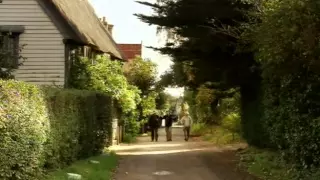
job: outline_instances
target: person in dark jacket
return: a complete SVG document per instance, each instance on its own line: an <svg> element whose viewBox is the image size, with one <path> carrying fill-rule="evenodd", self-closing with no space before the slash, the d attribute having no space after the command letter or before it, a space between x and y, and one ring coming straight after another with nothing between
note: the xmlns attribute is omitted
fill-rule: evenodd
<svg viewBox="0 0 320 180"><path fill-rule="evenodd" d="M172 128L173 120L171 115L165 115L164 117L165 121L165 125L166 137L167 141L172 141Z"/></svg>
<svg viewBox="0 0 320 180"><path fill-rule="evenodd" d="M149 117L148 124L149 128L151 132L151 140L153 141L155 141L153 140L158 141L158 136L159 120L160 118L155 113L153 114Z"/></svg>
<svg viewBox="0 0 320 180"><path fill-rule="evenodd" d="M177 119L177 117L175 115L171 114L169 115L167 115L164 117L165 121L165 126L167 141L172 141L172 127L173 121L174 123Z"/></svg>

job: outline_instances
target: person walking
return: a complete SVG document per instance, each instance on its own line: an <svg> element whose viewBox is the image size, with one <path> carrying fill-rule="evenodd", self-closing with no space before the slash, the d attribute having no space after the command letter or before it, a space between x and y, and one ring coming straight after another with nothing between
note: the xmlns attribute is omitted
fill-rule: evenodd
<svg viewBox="0 0 320 180"><path fill-rule="evenodd" d="M165 121L165 128L167 141L172 141L172 126L174 119L173 115L167 115L164 117Z"/></svg>
<svg viewBox="0 0 320 180"><path fill-rule="evenodd" d="M159 118L157 114L155 113L154 113L149 117L148 121L148 125L151 132L151 141L158 141L158 134L159 122Z"/></svg>
<svg viewBox="0 0 320 180"><path fill-rule="evenodd" d="M192 123L192 119L190 115L189 116L189 112L187 112L182 116L181 121L183 125L183 129L184 133L185 141L188 141L190 136L190 130Z"/></svg>

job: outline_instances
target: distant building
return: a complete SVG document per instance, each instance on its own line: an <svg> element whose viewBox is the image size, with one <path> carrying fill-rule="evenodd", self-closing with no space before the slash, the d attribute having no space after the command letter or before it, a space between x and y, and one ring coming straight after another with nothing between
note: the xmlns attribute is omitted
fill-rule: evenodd
<svg viewBox="0 0 320 180"><path fill-rule="evenodd" d="M117 44L119 49L122 53L124 59L128 61L132 60L133 59L137 56L142 56L142 44Z"/></svg>

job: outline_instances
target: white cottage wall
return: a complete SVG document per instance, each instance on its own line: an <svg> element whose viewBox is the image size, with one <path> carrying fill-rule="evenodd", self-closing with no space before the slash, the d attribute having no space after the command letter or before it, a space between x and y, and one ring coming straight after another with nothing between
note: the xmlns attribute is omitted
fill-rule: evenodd
<svg viewBox="0 0 320 180"><path fill-rule="evenodd" d="M49 85L64 85L65 69L65 46L63 42L63 36L61 33L41 7L36 0L1 0L3 1L0 5L0 25L21 25L25 27L25 32L20 35L20 46L25 45L21 54L25 59L23 63L15 73L16 79L36 84Z"/></svg>

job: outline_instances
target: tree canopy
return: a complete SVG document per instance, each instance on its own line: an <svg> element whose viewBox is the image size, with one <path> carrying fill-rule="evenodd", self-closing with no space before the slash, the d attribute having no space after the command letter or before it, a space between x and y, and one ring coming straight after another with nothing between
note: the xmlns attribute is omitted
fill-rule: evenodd
<svg viewBox="0 0 320 180"><path fill-rule="evenodd" d="M164 47L154 48L164 54L170 55L175 63L173 71L164 76L172 84L178 84L182 82L189 87L195 88L206 82L212 82L211 86L224 90L247 82L252 74L253 68L256 64L254 60L252 52L238 51L240 45L239 41L242 31L242 23L249 20L245 11L253 7L249 4L234 0L166 0L160 0L156 3L140 2L139 3L150 7L154 10L155 14L151 15L136 14L143 22L157 26L159 30L164 30L170 34L168 42ZM182 73L184 77L174 73Z"/></svg>
<svg viewBox="0 0 320 180"><path fill-rule="evenodd" d="M136 58L130 61L124 65L124 72L127 79L129 83L136 86L141 90L143 95L144 95L148 94L152 87L155 86L157 73L156 64L149 60L145 60L140 57L136 57Z"/></svg>

